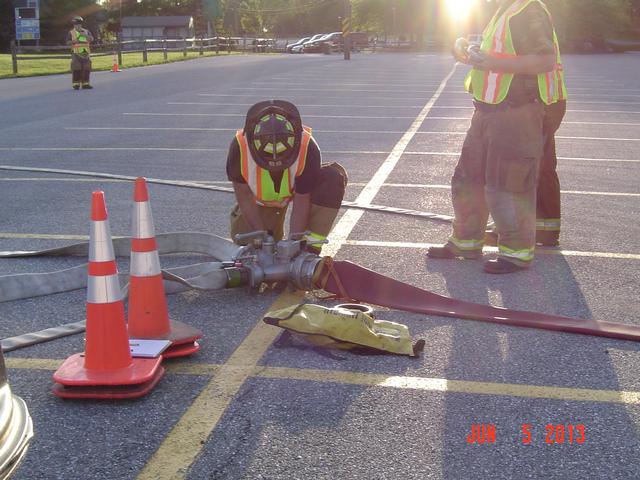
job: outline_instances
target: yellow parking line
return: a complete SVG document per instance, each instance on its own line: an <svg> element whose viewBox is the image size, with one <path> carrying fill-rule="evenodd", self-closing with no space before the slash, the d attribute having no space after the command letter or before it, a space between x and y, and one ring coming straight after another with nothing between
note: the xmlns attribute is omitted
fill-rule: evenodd
<svg viewBox="0 0 640 480"><path fill-rule="evenodd" d="M35 233L31 234L25 233L10 233L4 232L0 234L0 239L45 239L68 240L88 240L90 236L86 235L80 235L46 234L41 234Z"/></svg>
<svg viewBox="0 0 640 480"><path fill-rule="evenodd" d="M456 380L449 380L442 378L432 378L397 376L387 376L389 375L320 370L273 367L266 367L257 372L255 376L267 378L337 383L366 386L371 386L429 391L530 398L553 399L568 401L580 401L631 404L635 405L640 404L640 392L570 388L550 386L540 386L521 384L510 384Z"/></svg>
<svg viewBox="0 0 640 480"><path fill-rule="evenodd" d="M348 385L417 390L421 391L545 399L638 405L640 401L640 391L623 391L500 383L404 376L393 376L372 373L257 366L257 362L280 330L260 323L238 349L226 365L208 364L191 364L186 362L166 363L165 366L170 373L188 375L214 376L210 382L163 443L164 448L181 447L180 451L188 449L190 443L198 443L200 439L205 439L214 428L227 405L242 383L249 377L343 384ZM16 358L5 358L6 366L11 369L56 370L63 361L59 359ZM205 426L203 436L187 441L194 422L198 423L203 418L213 419L212 423ZM182 466L189 465L197 455L197 451L180 459ZM181 469L179 462L172 462L172 471ZM286 305L274 303L273 308L280 308ZM167 466L158 464L156 468L164 468Z"/></svg>
<svg viewBox="0 0 640 480"><path fill-rule="evenodd" d="M5 363L7 368L17 369L38 370L49 370L53 371L57 370L64 360L62 359L48 359L34 358L12 357L5 357Z"/></svg>
<svg viewBox="0 0 640 480"><path fill-rule="evenodd" d="M280 331L260 321L258 323L231 356L227 362L218 369L216 373L167 435L162 443L137 477L141 480L154 480L160 478L182 479L186 477L188 469L195 460L233 398L246 380L250 377L257 363ZM271 305L270 309L282 308L300 302L302 298L302 293L285 292Z"/></svg>

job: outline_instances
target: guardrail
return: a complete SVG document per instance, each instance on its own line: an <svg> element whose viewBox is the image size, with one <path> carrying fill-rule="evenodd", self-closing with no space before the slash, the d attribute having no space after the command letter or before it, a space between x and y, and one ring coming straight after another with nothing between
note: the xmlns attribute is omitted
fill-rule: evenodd
<svg viewBox="0 0 640 480"><path fill-rule="evenodd" d="M225 37L217 36L208 38L166 39L144 39L126 40L110 43L96 43L91 45L91 57L117 55L119 65L123 67L123 53L141 53L143 63L148 63L148 52L163 52L164 60L168 61L168 52L182 52L185 58L188 52L198 52L200 56L207 52L215 51L217 55L223 52L230 53L234 51L261 53L267 53L284 51L284 46L279 48L276 40L253 37ZM13 74L18 76L18 62L57 59L72 59L69 45L47 46L18 46L12 40L11 50ZM48 52L67 52L63 55L45 54ZM41 56L26 56L30 53L45 53Z"/></svg>

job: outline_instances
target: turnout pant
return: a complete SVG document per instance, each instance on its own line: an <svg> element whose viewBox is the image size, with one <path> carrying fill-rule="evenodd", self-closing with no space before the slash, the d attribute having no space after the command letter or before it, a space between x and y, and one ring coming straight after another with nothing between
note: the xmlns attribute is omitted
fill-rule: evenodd
<svg viewBox="0 0 640 480"><path fill-rule="evenodd" d="M559 240L561 221L561 210L560 185L556 169L557 165L557 160L555 144L555 134L560 126L566 111L566 101L563 100L545 107L545 114L543 124L544 150L540 165L537 193L536 236L537 242L549 245L556 244Z"/></svg>
<svg viewBox="0 0 640 480"><path fill-rule="evenodd" d="M311 231L311 237L320 240L326 239L332 227L342 202L347 182L347 176L343 167L339 163L322 164L317 183L311 193L311 207L307 230ZM277 208L258 206L260 215L265 228L270 231L276 241L284 239L284 224L287 208ZM240 207L236 204L230 213L230 231L232 240L237 234L246 233L251 230L243 217Z"/></svg>
<svg viewBox="0 0 640 480"><path fill-rule="evenodd" d="M460 255L472 256L481 252L484 242L484 234L489 214L493 217L498 237L499 257L523 267L531 263L535 246L536 220L536 189L538 169L543 147L542 127L544 112L544 105L535 101L521 106L511 106L505 103L494 106L477 103L451 183L452 202L455 214L453 233L448 242L448 247Z"/></svg>
<svg viewBox="0 0 640 480"><path fill-rule="evenodd" d="M91 60L89 56L85 56L74 54L72 54L71 64L72 78L72 85L88 85L90 81L90 76L92 65Z"/></svg>

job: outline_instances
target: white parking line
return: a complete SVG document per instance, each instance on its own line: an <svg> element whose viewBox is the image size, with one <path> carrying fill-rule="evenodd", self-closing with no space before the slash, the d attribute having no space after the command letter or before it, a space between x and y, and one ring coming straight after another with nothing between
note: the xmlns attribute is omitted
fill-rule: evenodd
<svg viewBox="0 0 640 480"><path fill-rule="evenodd" d="M612 196L631 197L640 197L640 193L614 192L590 191L561 190L561 194L574 195ZM427 184L397 183L385 183L383 187L402 188L434 189L442 189L449 190L451 185ZM365 184L355 182L348 184L352 186L361 186Z"/></svg>
<svg viewBox="0 0 640 480"><path fill-rule="evenodd" d="M180 152L184 151L197 152L227 152L229 148L184 148L144 147L0 147L0 151L165 151Z"/></svg>
<svg viewBox="0 0 640 480"><path fill-rule="evenodd" d="M83 182L118 183L131 183L131 180L102 178L71 178L49 177L0 177L0 181L11 182L17 181L22 182L34 181L49 182ZM189 180L179 180L181 181L191 183L197 183L207 185L231 185L232 182L228 181Z"/></svg>
<svg viewBox="0 0 640 480"><path fill-rule="evenodd" d="M313 89L317 89L317 87L326 85L326 82L323 78L323 81L319 83L307 82L282 82L277 85L278 88L286 88L290 86L308 87L304 90ZM440 84L436 83L429 83L425 82L421 83L406 83L396 81L392 82L393 87L409 88L414 87L433 87L432 91ZM384 82L370 83L345 83L341 82L338 84L342 87L363 86L371 86L390 87L389 81ZM264 82L252 82L251 85L261 85L261 88L265 88ZM398 91L388 88L385 91L393 92ZM237 87L237 89L243 89L243 87ZM421 92L421 90L415 90L413 91ZM249 88L253 89L256 87L251 87Z"/></svg>
<svg viewBox="0 0 640 480"><path fill-rule="evenodd" d="M607 252L574 251L553 249L537 248L535 254L569 256L602 258L615 259L640 260L640 254L634 254ZM433 246L440 246L440 244L409 242L377 241L347 240L343 244L351 246L376 247L404 248L425 250ZM484 247L483 251L486 253L498 253L497 247Z"/></svg>
<svg viewBox="0 0 640 480"><path fill-rule="evenodd" d="M303 91L308 93L323 92L349 92L347 93L355 92L378 93L406 93L406 90L375 89L351 89L329 88L312 88L314 89L307 88L284 88L281 90L292 91ZM270 91L280 91L280 89L276 87L266 86L260 87L232 87L231 90L238 90L242 91L249 90L256 90L261 92ZM411 89L411 93L433 93L433 89L425 90L417 90Z"/></svg>
<svg viewBox="0 0 640 480"><path fill-rule="evenodd" d="M581 97L592 98L596 97L615 98L636 98L640 97L640 94L616 94L594 93L574 93L572 90L570 94L571 99L570 100L573 104L576 97ZM452 91L448 92L444 92L443 95L446 96L458 96L468 98L470 98L470 96L467 92L463 91ZM578 99L577 103L588 103L579 100ZM595 103L603 103L603 102L597 102ZM615 103L621 103L619 102L612 102ZM610 102L604 102L605 104Z"/></svg>
<svg viewBox="0 0 640 480"><path fill-rule="evenodd" d="M640 163L640 159L627 159L605 158L572 157L558 156L558 160L569 161L599 162L628 163ZM461 152L440 152L418 151L405 151L404 155L424 156L422 155L431 156L449 156L458 157Z"/></svg>
<svg viewBox="0 0 640 480"><path fill-rule="evenodd" d="M421 109L422 105L401 106L397 105L362 105L340 104L297 104L297 108L317 108L321 107L332 108L391 108L408 109L410 108ZM199 105L222 106L236 106L249 107L253 105L252 103L228 103L206 102L167 102L167 105Z"/></svg>
<svg viewBox="0 0 640 480"><path fill-rule="evenodd" d="M251 94L218 94L207 93L203 94L197 94L200 96L223 97L253 97L262 99L265 97L259 93ZM403 101L415 100L422 101L424 100L424 97L392 97L376 96L376 101L382 100ZM343 100L345 96L323 96L324 99L338 99ZM314 92L308 92L309 95L314 95ZM291 97L294 95L289 95L287 96Z"/></svg>
<svg viewBox="0 0 640 480"><path fill-rule="evenodd" d="M563 119L562 125L568 124L585 125L590 125L613 126L640 126L640 123L613 122L595 122L573 121L564 121Z"/></svg>
<svg viewBox="0 0 640 480"><path fill-rule="evenodd" d="M573 109L569 109L566 113L581 113L614 114L640 114L640 111L614 110L591 110ZM458 109L469 110L474 110L473 105L465 106L442 105L440 106L434 106L433 109L453 109L460 110Z"/></svg>
<svg viewBox="0 0 640 480"><path fill-rule="evenodd" d="M455 64L449 74L445 77L437 90L415 119L410 127L396 144L391 152L367 184L361 191L354 202L370 204L395 167L410 142L444 89L447 83L457 70ZM364 213L362 210L351 209L344 213L329 236L330 243L323 248L323 255L334 256L346 240L357 223Z"/></svg>
<svg viewBox="0 0 640 480"><path fill-rule="evenodd" d="M184 113L162 112L125 112L121 115L138 116L161 117L236 117L245 118L245 113ZM353 119L358 118L365 119L402 119L415 118L412 116L390 116L344 115L313 115L305 114L304 118L327 118L331 119L338 118L346 118ZM562 125L605 125L618 126L635 127L640 126L640 123L610 122L583 122L563 121ZM471 120L471 117L428 117L424 120Z"/></svg>
<svg viewBox="0 0 640 480"><path fill-rule="evenodd" d="M182 116L187 117L191 116L196 117L239 117L244 118L247 114L225 114L203 113L165 113L143 112L126 112L122 115L135 116ZM413 116L361 116L339 115L305 115L305 118L323 118L334 119L338 118L351 119L413 119Z"/></svg>
<svg viewBox="0 0 640 480"><path fill-rule="evenodd" d="M69 182L92 183L98 182L103 183L130 183L130 180L97 178L71 178L49 177L0 177L0 182ZM574 195L635 197L640 197L640 193L615 192L585 191L561 190L561 194ZM451 185L425 184L401 183L385 183L380 187L401 188L428 189L438 189L449 190ZM230 181L189 180L188 180L180 180L185 182L196 183L208 185L231 185ZM354 187L360 187L368 185L363 182L350 182L347 186Z"/></svg>
<svg viewBox="0 0 640 480"><path fill-rule="evenodd" d="M191 131L235 131L238 129L232 128L215 128L193 127L64 127L65 130L98 131ZM355 134L401 134L406 132L401 131L385 130L345 130L347 129L333 130L315 129L316 132L336 134L346 133ZM556 135L555 139L586 140L609 141L626 141L631 142L640 141L640 138L591 137L566 136ZM454 132L456 131L417 131L415 135L466 135L467 131ZM366 117L354 116L322 117L310 115L306 117L325 118L348 118L352 119L361 118L370 119L374 118L379 119L404 119L412 117ZM199 115L197 114L125 114L126 115Z"/></svg>

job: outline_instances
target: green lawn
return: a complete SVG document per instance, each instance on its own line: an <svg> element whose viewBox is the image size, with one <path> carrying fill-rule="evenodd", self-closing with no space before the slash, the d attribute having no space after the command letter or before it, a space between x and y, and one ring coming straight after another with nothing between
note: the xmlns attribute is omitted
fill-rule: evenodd
<svg viewBox="0 0 640 480"><path fill-rule="evenodd" d="M39 54L21 55L17 57L29 57L37 60L18 60L18 77L70 73L70 59L53 59L47 58L53 55ZM148 52L148 61L145 65L142 59L142 53L123 53L123 63L120 67L125 68L187 60L201 57L198 52L189 52L185 58L182 52L168 52L168 60L165 62L162 52ZM11 54L0 54L0 79L13 77ZM108 56L92 57L92 70L111 70L113 63L113 54ZM215 51L209 52L205 51L203 56L216 56ZM221 50L219 55L229 55L226 51ZM59 56L63 52L55 52ZM230 54L238 54L241 52L233 52Z"/></svg>

